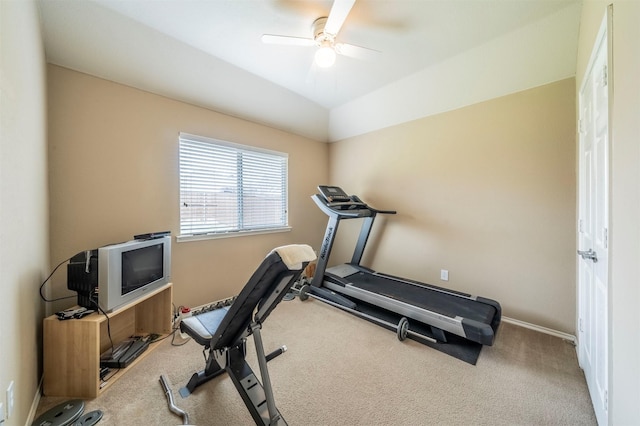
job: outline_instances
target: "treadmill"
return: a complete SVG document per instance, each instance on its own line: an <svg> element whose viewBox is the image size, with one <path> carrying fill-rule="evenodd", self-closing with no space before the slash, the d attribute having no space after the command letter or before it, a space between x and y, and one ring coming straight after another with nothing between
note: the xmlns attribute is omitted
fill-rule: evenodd
<svg viewBox="0 0 640 426"><path fill-rule="evenodd" d="M310 285L300 289L302 301L309 295L385 327L396 330L399 339L404 340L408 335L416 340L427 340L433 342L447 342L447 332L483 345L492 345L501 319L501 305L496 301L377 272L360 264L373 224L377 214L395 214L395 211L374 209L355 195L348 196L339 186L318 186L319 193L312 196L313 200L329 219L318 258L316 271ZM339 224L342 219L362 219L362 226L351 262L326 268ZM409 329L409 321L419 323L420 327L411 328L431 331L426 333L419 333ZM396 325L391 318L401 318Z"/></svg>

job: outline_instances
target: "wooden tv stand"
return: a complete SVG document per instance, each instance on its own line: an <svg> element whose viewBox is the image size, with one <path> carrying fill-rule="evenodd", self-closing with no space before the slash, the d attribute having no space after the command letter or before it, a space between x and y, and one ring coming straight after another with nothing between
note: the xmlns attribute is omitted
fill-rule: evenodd
<svg viewBox="0 0 640 426"><path fill-rule="evenodd" d="M166 335L172 332L172 284L169 283L144 295L139 299L108 314L111 340L107 331L107 317L101 313L94 313L81 319L59 320L55 314L43 319L44 378L43 382L44 394L48 396L60 396L82 398L95 398L153 350L160 342L153 343L135 360L126 368L118 370L112 369L103 383L100 378L100 355L111 347L111 342L115 345L134 335L143 335L152 334Z"/></svg>

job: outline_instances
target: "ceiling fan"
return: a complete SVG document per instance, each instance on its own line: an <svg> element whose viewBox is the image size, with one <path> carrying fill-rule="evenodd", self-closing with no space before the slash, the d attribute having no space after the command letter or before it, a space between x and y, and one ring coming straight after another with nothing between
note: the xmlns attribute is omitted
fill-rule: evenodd
<svg viewBox="0 0 640 426"><path fill-rule="evenodd" d="M315 56L315 63L320 67L326 68L332 66L336 58L336 54L362 59L371 57L372 54L379 53L378 51L350 44L336 42L336 38L344 23L356 0L335 0L333 4L328 17L321 17L315 20L312 25L312 38L267 34L263 34L262 39L263 43L299 46L314 46L318 47Z"/></svg>

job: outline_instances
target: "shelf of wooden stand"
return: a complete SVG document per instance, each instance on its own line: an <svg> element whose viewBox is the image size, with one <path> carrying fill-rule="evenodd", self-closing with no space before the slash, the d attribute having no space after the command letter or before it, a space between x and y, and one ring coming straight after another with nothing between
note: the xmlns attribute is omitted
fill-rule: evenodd
<svg viewBox="0 0 640 426"><path fill-rule="evenodd" d="M143 359L156 348L159 342L152 343L138 358L125 368L108 374L106 383L100 380L100 354L115 345L132 336L138 336L151 334L166 335L172 331L172 284L169 283L108 314L94 313L83 318L60 321L55 314L43 320L44 374L43 387L45 396L60 396L82 398L95 398Z"/></svg>

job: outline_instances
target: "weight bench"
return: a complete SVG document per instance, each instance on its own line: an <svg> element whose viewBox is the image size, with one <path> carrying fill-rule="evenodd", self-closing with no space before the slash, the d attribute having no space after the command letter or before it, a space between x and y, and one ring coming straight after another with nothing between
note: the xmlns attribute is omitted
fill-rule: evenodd
<svg viewBox="0 0 640 426"><path fill-rule="evenodd" d="M285 351L287 347L282 347L265 356L260 330L263 322L298 278L309 262L317 258L309 245L287 245L275 249L267 255L240 293L230 306L218 309L183 319L180 325L180 330L190 336L198 343L204 346L206 365L203 370L193 375L186 386L179 391L183 398L192 393L196 387L225 372L229 375L256 423L260 425L287 425L276 408L266 363ZM253 334L262 381L262 386L246 361L246 338Z"/></svg>

